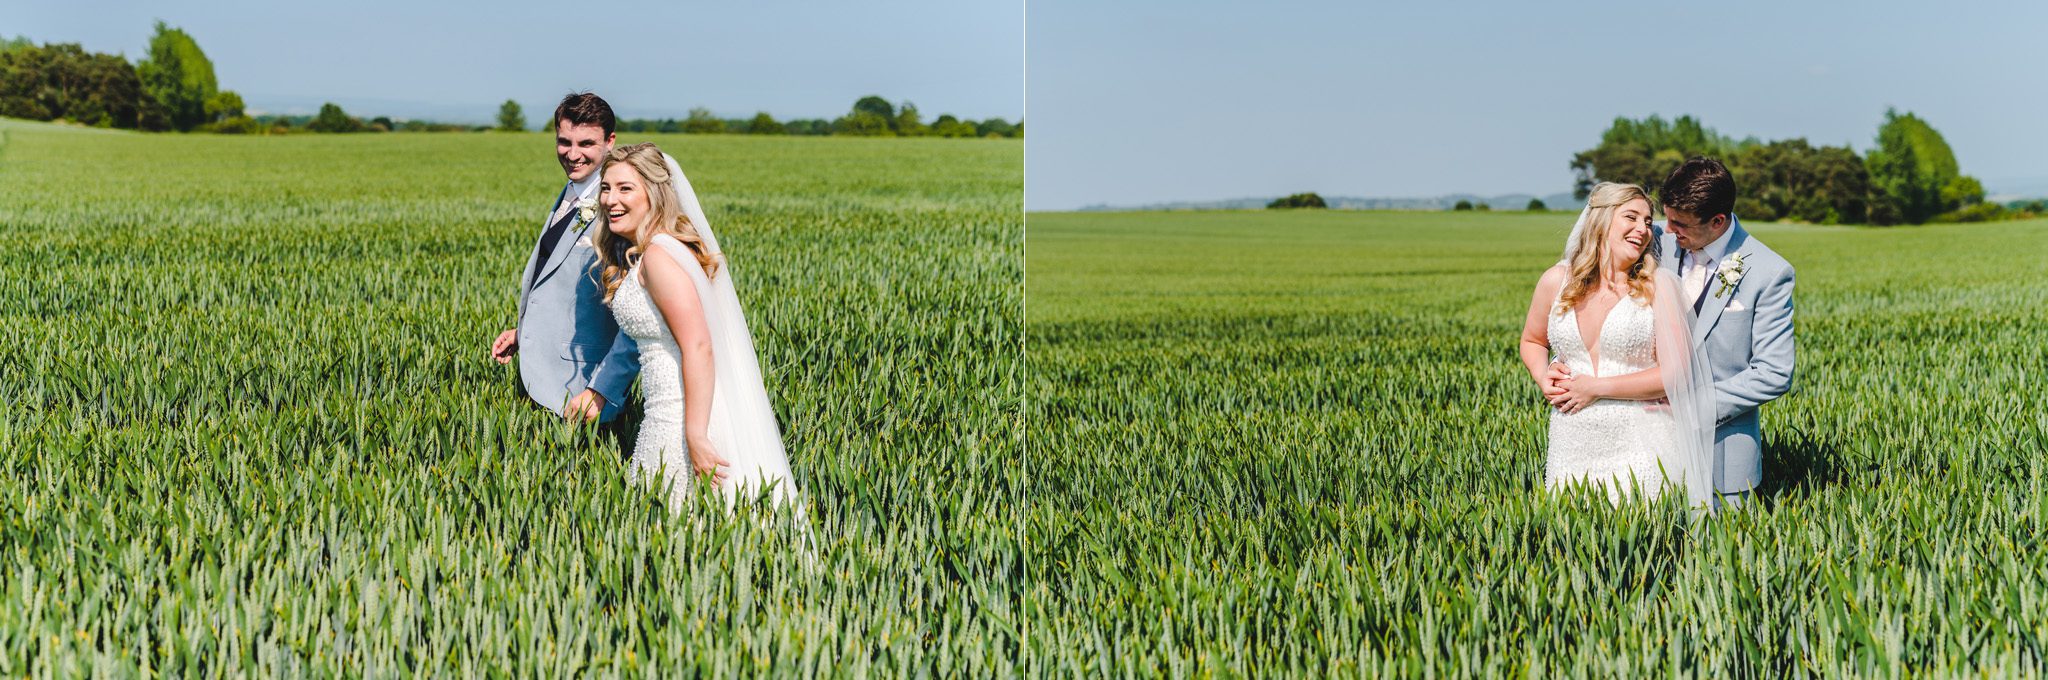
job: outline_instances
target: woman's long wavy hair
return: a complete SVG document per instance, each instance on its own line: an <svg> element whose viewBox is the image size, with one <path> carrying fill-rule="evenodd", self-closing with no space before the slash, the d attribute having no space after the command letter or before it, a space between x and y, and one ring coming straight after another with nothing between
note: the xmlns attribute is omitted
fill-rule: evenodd
<svg viewBox="0 0 2048 680"><path fill-rule="evenodd" d="M1603 261L1609 256L1606 244L1614 217L1619 208L1633 200L1640 199L1653 206L1646 192L1638 185L1603 182L1593 188L1588 199L1587 228L1581 231L1572 258L1567 264L1567 278L1552 314L1562 315L1565 310L1573 308L1591 292L1599 288ZM1653 256L1657 243L1652 239L1633 263L1616 263L1615 269L1627 270L1631 296L1646 303L1652 300L1657 258Z"/></svg>
<svg viewBox="0 0 2048 680"><path fill-rule="evenodd" d="M707 277L715 276L720 264L718 256L708 253L700 236L683 212L662 153L652 142L613 148L605 157L606 167L622 163L635 170L643 180L649 215L632 240L611 232L608 212L601 210L602 219L593 241L602 271L600 279L605 288L604 300L609 303L633 265L639 261L646 243L658 234L667 233L690 248Z"/></svg>

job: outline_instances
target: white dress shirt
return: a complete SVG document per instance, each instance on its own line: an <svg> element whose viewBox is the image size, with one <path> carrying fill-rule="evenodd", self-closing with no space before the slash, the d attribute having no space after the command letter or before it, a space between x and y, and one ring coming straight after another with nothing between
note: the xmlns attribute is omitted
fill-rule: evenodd
<svg viewBox="0 0 2048 680"><path fill-rule="evenodd" d="M1707 282L1716 271L1725 254L1734 229L1731 221L1731 226L1715 240L1699 250L1688 250L1681 257L1681 277L1689 301L1697 301L1704 292Z"/></svg>
<svg viewBox="0 0 2048 680"><path fill-rule="evenodd" d="M561 196L561 201L549 222L550 224L559 219L579 201L586 198L595 199L601 181L602 165L599 165L598 169L594 171L581 182L570 182L565 188Z"/></svg>

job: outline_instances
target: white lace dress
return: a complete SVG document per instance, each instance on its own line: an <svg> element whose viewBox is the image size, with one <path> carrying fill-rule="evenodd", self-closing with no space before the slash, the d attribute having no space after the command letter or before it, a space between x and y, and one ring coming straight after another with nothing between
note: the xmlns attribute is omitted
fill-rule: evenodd
<svg viewBox="0 0 2048 680"><path fill-rule="evenodd" d="M1579 480L1605 485L1611 500L1619 501L1630 491L1632 480L1648 498L1658 495L1666 479L1658 461L1669 458L1675 423L1668 408L1653 408L1650 402L1602 399L1571 415L1551 410L1546 486L1553 489ZM1575 375L1618 376L1656 367L1654 312L1651 303L1629 296L1616 303L1603 322L1598 337L1597 367L1581 333L1575 309L1549 316L1548 335L1553 350Z"/></svg>
<svg viewBox="0 0 2048 680"><path fill-rule="evenodd" d="M621 330L636 341L640 353L644 416L632 454L629 478L637 483L663 471L662 482L673 507L681 507L695 483L686 437L681 352L667 322L641 282L640 264L635 265L614 293L610 306ZM719 486L728 504L740 498L752 498L771 484L776 501L790 501L798 495L769 402L757 376L717 375L706 435L720 455L728 461L728 478ZM653 245L667 250L690 276L703 305L716 350L752 352L751 343L719 342L717 336L745 332L724 326L717 307L709 301L712 284L685 245L664 234L654 238ZM738 357L727 357L717 365L730 367ZM754 366L750 356L743 365Z"/></svg>

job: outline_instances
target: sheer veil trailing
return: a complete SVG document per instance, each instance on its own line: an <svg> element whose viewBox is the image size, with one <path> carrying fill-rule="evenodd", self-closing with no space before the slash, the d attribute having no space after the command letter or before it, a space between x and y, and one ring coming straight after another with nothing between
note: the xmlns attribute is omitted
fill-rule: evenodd
<svg viewBox="0 0 2048 680"><path fill-rule="evenodd" d="M747 500L756 497L764 486L772 484L777 502L794 502L798 496L772 405L769 399L751 335L735 289L731 263L727 261L691 185L673 157L662 154L685 215L710 254L721 262L714 276L696 280L713 346L715 380L713 406L708 433L721 449L719 453L730 461ZM672 253L681 262L694 261L687 253ZM696 267L684 268L700 272Z"/></svg>
<svg viewBox="0 0 2048 680"><path fill-rule="evenodd" d="M1697 320L1691 305L1684 301L1680 281L1673 271L1656 271L1653 306L1655 359L1669 406L1655 405L1653 409L1669 411L1669 431L1647 429L1637 432L1642 444L1656 452L1669 482L1684 490L1692 506L1714 511L1720 498L1715 486L1720 471L1714 445L1716 415L1712 377L1704 348L1692 345L1692 329ZM1575 254L1580 235L1586 228L1592 206L1583 209L1567 240L1561 264L1569 264ZM1657 257L1655 251L1646 256Z"/></svg>

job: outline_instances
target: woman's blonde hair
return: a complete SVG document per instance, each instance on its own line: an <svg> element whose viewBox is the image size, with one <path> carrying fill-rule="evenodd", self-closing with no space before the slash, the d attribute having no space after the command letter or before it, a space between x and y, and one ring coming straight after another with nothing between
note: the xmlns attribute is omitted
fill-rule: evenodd
<svg viewBox="0 0 2048 680"><path fill-rule="evenodd" d="M707 277L715 276L719 267L719 256L707 252L701 237L683 212L662 152L652 142L613 148L605 157L605 165L624 164L636 171L644 181L643 193L647 196L649 216L635 235L637 243L612 232L607 211L593 242L602 271L601 280L605 288L604 300L608 303L642 253L641 243L650 242L655 235L667 233L690 248Z"/></svg>
<svg viewBox="0 0 2048 680"><path fill-rule="evenodd" d="M1588 199L1587 229L1582 229L1574 246L1574 256L1566 263L1567 277L1552 314L1560 315L1567 309L1573 308L1587 295L1598 287L1601 264L1608 255L1605 245L1615 213L1625 204L1638 199L1651 204L1648 194L1638 185L1607 182L1601 182L1592 189ZM1652 256L1656 243L1646 243L1636 261L1625 266L1616 262L1615 269L1627 271L1631 296L1645 302L1651 300L1657 258Z"/></svg>

